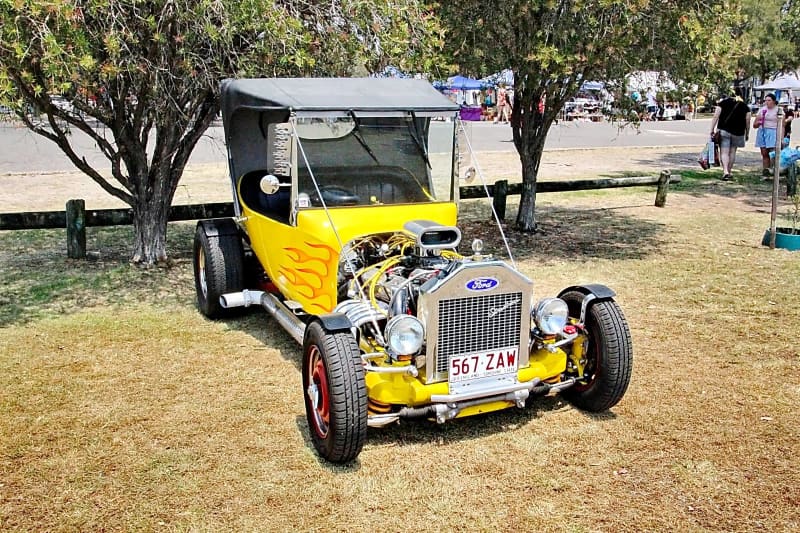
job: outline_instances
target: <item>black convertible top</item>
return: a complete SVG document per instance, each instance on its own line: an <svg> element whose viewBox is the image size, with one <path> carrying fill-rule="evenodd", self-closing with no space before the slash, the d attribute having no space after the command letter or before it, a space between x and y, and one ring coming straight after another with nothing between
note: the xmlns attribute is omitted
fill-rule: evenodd
<svg viewBox="0 0 800 533"><path fill-rule="evenodd" d="M296 111L333 111L338 110L371 111L411 110L422 112L457 111L459 107L437 91L426 80L386 78L267 78L261 79L225 79L221 85L221 97L223 117L232 117L235 112L241 109L282 109Z"/></svg>
<svg viewBox="0 0 800 533"><path fill-rule="evenodd" d="M226 79L221 84L221 104L231 178L235 188L237 179L249 172L269 169L273 148L267 141L270 125L288 122L291 113L295 112L300 116L345 115L352 111L356 115L386 116L416 112L418 124L425 124L424 132L431 119L429 114L456 114L460 107L435 90L429 82L423 80L388 78L266 78L262 79Z"/></svg>

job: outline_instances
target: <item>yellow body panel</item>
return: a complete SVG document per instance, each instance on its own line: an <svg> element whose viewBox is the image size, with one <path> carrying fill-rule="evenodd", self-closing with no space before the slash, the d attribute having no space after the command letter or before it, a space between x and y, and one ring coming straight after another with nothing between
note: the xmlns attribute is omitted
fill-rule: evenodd
<svg viewBox="0 0 800 533"><path fill-rule="evenodd" d="M287 299L299 302L308 313L321 314L331 312L336 305L337 281L340 247L324 209L305 209L298 212L296 226L288 225L264 216L245 205L243 209L244 225L251 240L251 246L270 279ZM429 203L356 207L337 207L329 211L341 241L345 243L361 236L402 230L403 223L410 220L431 220L444 225L455 225L457 216L457 207L455 203Z"/></svg>
<svg viewBox="0 0 800 533"><path fill-rule="evenodd" d="M515 402L499 401L478 405L470 406L463 409L454 417L456 418L460 418L497 411L515 406Z"/></svg>
<svg viewBox="0 0 800 533"><path fill-rule="evenodd" d="M433 395L445 395L449 393L447 381L426 385L420 379L404 374L393 374L373 372L366 372L365 379L369 398L383 404L407 405L416 407L429 404ZM530 353L530 366L518 370L517 378L520 383L527 383L537 378L542 381L549 380L560 375L566 369L567 353L558 348L554 354L543 349ZM459 417L502 409L514 405L512 402L495 402L465 409L460 413Z"/></svg>
<svg viewBox="0 0 800 533"><path fill-rule="evenodd" d="M299 302L307 312L317 314L331 312L337 303L337 280L340 246L327 215L323 209L305 209L298 212L295 226L266 217L243 204L244 225L251 240L250 245L270 279L287 299ZM358 207L337 207L329 211L342 244L363 236L400 231L405 221L412 220L431 220L443 225L456 225L457 207L455 203L428 203ZM430 404L432 395L445 395L450 392L447 381L427 385L420 379L406 374L366 372L365 378L369 399L379 404L417 407ZM542 381L552 381L565 371L567 355L561 348L553 352L543 349L530 354L529 366L517 370L517 381L526 383L538 378ZM497 401L465 408L458 413L459 418L503 409L513 406L514 402Z"/></svg>

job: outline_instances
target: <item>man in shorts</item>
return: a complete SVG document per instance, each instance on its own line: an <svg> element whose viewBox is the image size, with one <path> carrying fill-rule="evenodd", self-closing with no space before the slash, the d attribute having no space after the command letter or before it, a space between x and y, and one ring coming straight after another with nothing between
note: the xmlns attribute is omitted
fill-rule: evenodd
<svg viewBox="0 0 800 533"><path fill-rule="evenodd" d="M750 110L741 97L741 90L736 87L734 96L721 99L716 105L711 125L711 137L713 138L716 130L720 132L720 160L723 172L722 181L732 181L732 169L735 159L737 148L744 147L749 135Z"/></svg>

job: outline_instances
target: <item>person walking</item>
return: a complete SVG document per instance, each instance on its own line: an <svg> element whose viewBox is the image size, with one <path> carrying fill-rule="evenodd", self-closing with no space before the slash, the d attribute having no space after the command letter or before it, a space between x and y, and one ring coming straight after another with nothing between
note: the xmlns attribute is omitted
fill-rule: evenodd
<svg viewBox="0 0 800 533"><path fill-rule="evenodd" d="M749 136L750 112L749 108L743 101L740 88L736 88L733 98L729 96L720 100L716 105L711 124L711 137L714 138L716 132L719 132L720 158L723 172L722 181L732 181L732 169L735 162L736 152L738 148L744 147Z"/></svg>
<svg viewBox="0 0 800 533"><path fill-rule="evenodd" d="M645 95L646 99L646 107L648 118L648 120L652 121L656 119L656 115L658 111L658 105L657 94L655 90L651 87L649 87Z"/></svg>
<svg viewBox="0 0 800 533"><path fill-rule="evenodd" d="M509 99L506 87L504 86L500 86L497 92L497 101L496 106L497 114L494 121L495 123L502 122L508 122L510 113L509 112Z"/></svg>
<svg viewBox="0 0 800 533"><path fill-rule="evenodd" d="M759 148L762 156L762 174L767 181L773 174L770 168L770 157L769 152L775 150L776 144L776 136L778 120L778 108L776 98L773 93L768 93L764 99L764 106L758 112L753 122L753 128L758 128L755 141L755 147Z"/></svg>

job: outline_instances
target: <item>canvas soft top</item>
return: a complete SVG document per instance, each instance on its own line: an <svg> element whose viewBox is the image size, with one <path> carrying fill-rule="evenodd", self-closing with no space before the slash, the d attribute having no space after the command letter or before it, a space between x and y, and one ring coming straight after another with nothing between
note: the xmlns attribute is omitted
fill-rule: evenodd
<svg viewBox="0 0 800 533"><path fill-rule="evenodd" d="M267 79L231 79L223 81L221 87L221 97L223 117L232 117L239 109L284 109L288 111L371 111L412 110L420 112L438 112L457 111L459 107L437 91L426 80L387 78L271 78Z"/></svg>
<svg viewBox="0 0 800 533"><path fill-rule="evenodd" d="M269 168L268 159L272 147L265 145L269 125L288 122L291 113L313 117L332 114L392 115L396 113L416 113L418 121L430 121L430 114L457 114L459 107L437 91L429 82L423 80L388 78L265 78L261 79L226 79L221 84L221 108L229 161L230 176L234 182L245 173Z"/></svg>

